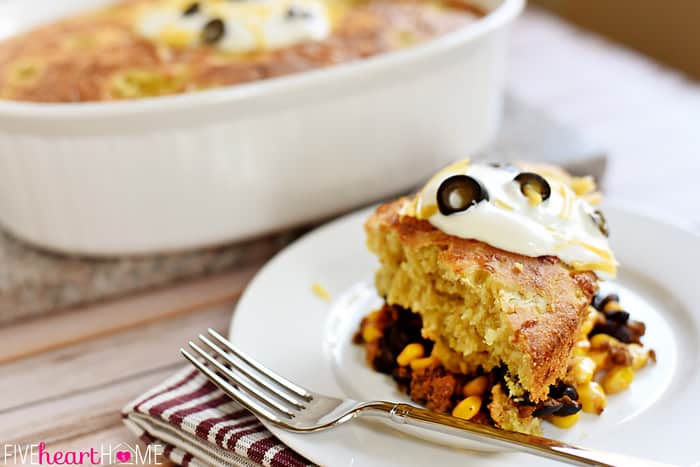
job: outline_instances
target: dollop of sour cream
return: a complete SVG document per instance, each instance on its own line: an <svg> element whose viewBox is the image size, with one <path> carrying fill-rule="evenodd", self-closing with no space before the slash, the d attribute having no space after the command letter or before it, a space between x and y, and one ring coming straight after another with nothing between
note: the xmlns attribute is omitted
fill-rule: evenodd
<svg viewBox="0 0 700 467"><path fill-rule="evenodd" d="M500 249L532 257L548 255L555 256L576 270L591 270L604 279L615 277L617 263L611 250L607 238L600 230L593 217L595 208L582 197L577 195L564 181L544 176L551 188L551 196L538 204L533 204L521 191L520 184L513 179L521 171L515 167L506 168L480 164L471 164L466 160L441 170L425 185L412 202L405 205L401 214L414 216L426 220L436 228L450 235L480 241ZM463 211L445 215L440 212L437 205L437 193L442 182L452 175L467 175L481 182L488 192L489 200L480 202Z"/></svg>
<svg viewBox="0 0 700 467"><path fill-rule="evenodd" d="M178 48L196 47L204 44L202 31L211 20L220 20L223 24L223 31L220 37L209 43L221 51L243 53L277 49L308 41L318 41L327 38L331 31L331 22L329 12L325 0L203 0L197 1L164 0L148 4L137 18L136 30L146 38ZM196 2L196 7L188 11Z"/></svg>

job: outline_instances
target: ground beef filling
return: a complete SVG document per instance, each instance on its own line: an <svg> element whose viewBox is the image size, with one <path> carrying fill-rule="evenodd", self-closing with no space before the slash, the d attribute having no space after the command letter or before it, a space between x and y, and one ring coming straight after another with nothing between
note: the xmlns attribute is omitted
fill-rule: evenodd
<svg viewBox="0 0 700 467"><path fill-rule="evenodd" d="M424 347L427 355L432 350L433 342L421 336L422 321L419 315L399 306L385 305L373 315L373 324L381 329L382 337L369 341L363 339L362 329L367 323L367 317L363 320L360 330L355 336L354 342L365 346L367 362L372 368L381 373L391 375L401 391L409 395L412 400L432 410L442 413L451 413L459 401L464 399L463 388L468 381L479 375L465 375L451 372L440 366L431 366L415 370L408 366L400 366L397 362L397 357L408 344L421 343ZM488 409L490 389L485 392L485 398L480 411L471 420L478 423L493 424ZM499 369L486 373L480 373L488 378L488 389L503 382L503 370Z"/></svg>
<svg viewBox="0 0 700 467"><path fill-rule="evenodd" d="M503 366L487 371L480 370L474 374L467 375L449 371L430 355L435 344L421 336L422 321L419 315L399 306L387 304L364 318L354 339L354 343L364 345L368 364L378 372L392 376L401 391L409 395L412 400L436 412L453 413L468 396L467 386L476 379L481 379L479 412L468 417L474 422L499 426L497 421L509 408L520 419L530 423L537 418L560 418L573 416L583 409L589 412L600 414L606 405L589 394L587 382L580 380L581 369L575 365L582 357L574 351L567 376L551 387L546 400L532 402L527 393L516 396L511 394L506 383L508 369ZM655 361L655 353L651 350L639 354L641 338L645 332L644 323L630 320L628 313L620 309L618 296L612 294L605 297L595 296L590 307L590 317L584 325L579 343L587 346L581 355L593 355L603 352L607 360L597 361L593 373L611 368L628 368L637 370L647 364L638 365L638 358ZM416 364L416 358L409 364L400 364L401 355L411 344L421 349L420 364ZM577 387L587 389L584 397L580 399Z"/></svg>

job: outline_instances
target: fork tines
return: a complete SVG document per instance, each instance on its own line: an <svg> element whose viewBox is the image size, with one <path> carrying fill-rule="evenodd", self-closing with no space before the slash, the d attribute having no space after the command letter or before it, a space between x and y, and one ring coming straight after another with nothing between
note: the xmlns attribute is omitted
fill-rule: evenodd
<svg viewBox="0 0 700 467"><path fill-rule="evenodd" d="M262 416L273 422L282 423L280 416L288 420L294 418L299 410L303 410L308 402L312 401L313 396L310 392L268 369L239 350L229 341L216 331L210 328L207 334L213 338L200 334L199 339L214 353L212 355L194 342L190 341L189 346L203 361L181 347L180 352L213 383L252 412Z"/></svg>

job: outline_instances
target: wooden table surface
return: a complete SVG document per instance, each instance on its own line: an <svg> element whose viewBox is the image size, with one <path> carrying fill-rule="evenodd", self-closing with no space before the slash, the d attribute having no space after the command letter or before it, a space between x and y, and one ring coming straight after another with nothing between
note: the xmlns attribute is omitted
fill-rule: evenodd
<svg viewBox="0 0 700 467"><path fill-rule="evenodd" d="M88 449L102 444L135 443L134 437L123 427L118 410L127 402L159 382L184 364L177 351L187 340L209 326L225 331L236 300L261 263L245 269L130 297L0 329L0 444L25 444L45 441L50 449ZM540 11L530 9L516 25L512 39L509 87L513 94L539 106L585 132L609 150L612 158L606 189L611 199L673 218L693 228L700 228L700 184L696 181L700 167L700 86L639 56L577 30Z"/></svg>

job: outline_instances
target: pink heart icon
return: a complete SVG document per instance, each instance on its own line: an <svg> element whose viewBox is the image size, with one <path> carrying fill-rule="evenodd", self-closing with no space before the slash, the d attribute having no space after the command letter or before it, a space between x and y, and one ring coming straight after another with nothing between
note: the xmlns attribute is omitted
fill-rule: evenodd
<svg viewBox="0 0 700 467"><path fill-rule="evenodd" d="M128 451L119 451L117 452L116 453L116 457L119 462L124 463L128 462L131 458L131 453Z"/></svg>

